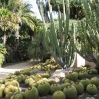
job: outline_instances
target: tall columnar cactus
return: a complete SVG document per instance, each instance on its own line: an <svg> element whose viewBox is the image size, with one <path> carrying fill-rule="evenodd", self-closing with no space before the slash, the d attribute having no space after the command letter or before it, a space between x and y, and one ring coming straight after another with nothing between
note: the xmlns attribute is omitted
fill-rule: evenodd
<svg viewBox="0 0 99 99"><path fill-rule="evenodd" d="M64 0L63 1L63 17L62 14L60 11L60 7L58 6L59 13L58 15L58 19L59 25L58 30L56 30L54 21L52 13L52 7L50 3L50 0L48 0L49 7L50 19L50 30L48 35L47 33L45 21L43 15L42 5L39 7L41 7L42 19L44 24L44 28L45 32L44 30L45 36L44 34L45 40L45 44L49 45L48 44L47 42L51 43L50 44L50 48L48 49L52 54L57 63L63 68L72 66L73 61L74 62L75 55L74 51L75 52L74 47L75 39L74 41L75 36L74 33L75 35L74 31L74 27L73 23L70 29L69 26L70 28L69 23L69 21L70 17L69 19L70 13L69 0L65 0L67 1L65 3Z"/></svg>
<svg viewBox="0 0 99 99"><path fill-rule="evenodd" d="M79 45L77 48L77 52L84 58L88 61L90 62L94 62L96 64L96 68L97 68L99 72L99 9L98 2L91 0L93 1L89 0L89 1L87 0L86 2L82 4L83 10L85 14L85 19L83 19L80 23L79 21L78 28L78 35L76 39L78 40L78 43L75 43ZM96 57L92 54L95 53L96 55Z"/></svg>

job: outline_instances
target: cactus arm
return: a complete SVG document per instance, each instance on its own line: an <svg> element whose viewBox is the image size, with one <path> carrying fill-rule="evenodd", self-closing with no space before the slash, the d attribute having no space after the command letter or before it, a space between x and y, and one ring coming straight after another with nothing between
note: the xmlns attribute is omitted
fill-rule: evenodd
<svg viewBox="0 0 99 99"><path fill-rule="evenodd" d="M46 24L44 18L44 12L43 8L42 1L40 0L39 4L40 2L40 12L43 23L43 27L44 33L43 31L44 35L43 33L44 39L44 43L43 41L45 48L46 46L47 51L48 49L48 44L49 40L48 42L49 39L47 33L47 29Z"/></svg>
<svg viewBox="0 0 99 99"><path fill-rule="evenodd" d="M63 42L62 44L63 40L63 28L62 23L63 25L61 14L59 5L58 4L58 9L59 15L58 13L59 25L59 30L60 42L60 46L61 50L62 48Z"/></svg>
<svg viewBox="0 0 99 99"><path fill-rule="evenodd" d="M48 37L46 37L47 34L45 33L45 36L47 40L49 39L50 45L51 45L50 48L53 56L57 63L63 68L66 66L67 68L71 66L74 61L75 54L73 53L75 52L74 45L74 39L76 39L72 36L75 36L74 33L73 29L75 28L72 25L71 30L70 32L69 23L69 13L70 15L69 8L70 10L69 5L69 0L66 1L66 5L64 1L64 0L63 1L64 16L62 18L61 14L60 9L58 6L59 11L59 15L58 19L59 25L58 29L59 33L59 38L57 37L58 33L55 28L55 25L54 20L52 14L52 7L50 3L50 0L48 0L50 19L50 29ZM44 17L43 20L44 22ZM45 31L44 32L48 32L46 31ZM45 22L44 23L45 25Z"/></svg>
<svg viewBox="0 0 99 99"><path fill-rule="evenodd" d="M64 41L65 42L64 45L65 47L67 40L67 38L66 38L68 34L69 30L69 24L70 12L69 4L69 0L66 1L66 10L65 7L64 0L63 0L63 4L64 16L64 30L65 34ZM65 13L65 9L66 11L66 16Z"/></svg>
<svg viewBox="0 0 99 99"><path fill-rule="evenodd" d="M60 53L60 51L58 47L58 41L56 36L58 36L56 34L54 22L52 14L52 6L50 4L50 0L48 2L50 10L49 9L50 15L51 27L51 31L50 29L51 33L50 31L51 37L52 37L54 42L52 43L51 43L54 47L55 54L56 52ZM54 43L56 44L53 44Z"/></svg>
<svg viewBox="0 0 99 99"><path fill-rule="evenodd" d="M98 27L99 25L99 11L92 7L96 7L95 1L93 2L95 3L93 3L89 1L89 2L83 4L83 6L85 14L85 20L80 23L79 26L78 30L79 34L81 37L80 47L82 47L78 50L77 48L76 50L82 57L91 62L93 62L97 65L98 64L99 66L99 61L98 63L99 59L99 33L98 35L99 31ZM96 53L97 57L96 59L93 54L94 53ZM90 46L87 45L89 44ZM93 5L95 6L92 6ZM84 38L86 39L83 39Z"/></svg>

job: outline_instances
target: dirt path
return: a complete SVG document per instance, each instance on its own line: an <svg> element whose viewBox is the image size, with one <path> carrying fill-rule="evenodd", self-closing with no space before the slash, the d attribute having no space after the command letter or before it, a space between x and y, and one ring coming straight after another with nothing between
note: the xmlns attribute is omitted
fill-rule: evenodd
<svg viewBox="0 0 99 99"><path fill-rule="evenodd" d="M38 63L34 61L28 61L26 62L18 63L12 64L8 64L4 65L1 69L0 67L0 79L6 78L9 73L14 73L16 71L21 71L19 70L25 69L31 67L36 64Z"/></svg>

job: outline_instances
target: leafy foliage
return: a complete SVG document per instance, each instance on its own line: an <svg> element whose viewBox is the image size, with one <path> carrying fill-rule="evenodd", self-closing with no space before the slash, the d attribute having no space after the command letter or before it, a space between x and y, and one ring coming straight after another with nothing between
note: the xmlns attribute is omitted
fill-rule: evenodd
<svg viewBox="0 0 99 99"><path fill-rule="evenodd" d="M21 40L20 40L17 51L18 56L19 54L19 58L20 60L18 61L25 61L29 59L27 51L28 47L30 43L31 42L29 38L25 38Z"/></svg>
<svg viewBox="0 0 99 99"><path fill-rule="evenodd" d="M4 45L0 43L0 67L2 65L5 60L4 55L6 53L6 49Z"/></svg>
<svg viewBox="0 0 99 99"><path fill-rule="evenodd" d="M43 60L44 57L48 54L47 50L44 45L43 42L44 38L43 37L42 29L40 32L40 33L37 34L34 39L31 43L28 48L28 53L29 57L35 59L39 59Z"/></svg>

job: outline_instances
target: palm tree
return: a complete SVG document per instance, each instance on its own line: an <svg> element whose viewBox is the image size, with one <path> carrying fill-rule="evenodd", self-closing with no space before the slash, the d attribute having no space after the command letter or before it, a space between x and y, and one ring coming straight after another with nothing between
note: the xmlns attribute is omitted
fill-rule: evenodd
<svg viewBox="0 0 99 99"><path fill-rule="evenodd" d="M12 17L11 12L9 10L2 8L0 10L0 28L3 32L3 36L2 37L4 45L6 44L6 34L7 30L11 29L13 24L13 22L11 21L13 21L11 17Z"/></svg>
<svg viewBox="0 0 99 99"><path fill-rule="evenodd" d="M35 25L33 15L34 14L32 10L31 12L32 5L27 3L22 2L22 0L14 0L16 1L10 0L5 0L1 2L0 1L0 6L4 8L6 8L12 13L13 17L12 17L14 21L13 23L14 23L13 27L14 25L15 36L18 41L19 39L19 30L22 24L25 24L31 28L31 30L34 30Z"/></svg>
<svg viewBox="0 0 99 99"><path fill-rule="evenodd" d="M32 10L31 12L32 5L27 3L22 2L22 0L18 0L14 1L13 0L9 0L8 6L9 10L13 12L13 14L14 12L17 17L17 21L18 19L17 25L15 27L15 33L16 39L19 39L19 31L20 27L22 24L26 24L28 26L33 30L34 30L34 26L35 26L33 18L33 14L34 14Z"/></svg>

